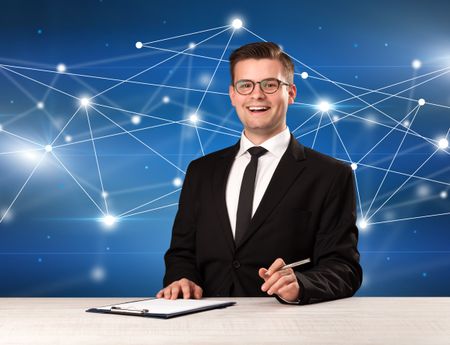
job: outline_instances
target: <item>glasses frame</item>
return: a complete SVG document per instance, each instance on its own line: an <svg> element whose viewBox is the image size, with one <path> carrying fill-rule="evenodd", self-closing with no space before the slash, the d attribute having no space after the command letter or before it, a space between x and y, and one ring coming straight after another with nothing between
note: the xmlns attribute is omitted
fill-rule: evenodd
<svg viewBox="0 0 450 345"><path fill-rule="evenodd" d="M280 88L281 85L291 86L291 84L280 80L276 78L267 78L260 81L255 82L255 81L248 79L242 79L235 82L233 86L235 91L241 95L247 95L251 94L254 90L256 86L256 84L259 84L261 91L266 94L273 94L277 92ZM267 81L276 81L278 84L277 89L272 92L267 92L262 88L261 83L263 83ZM238 90L237 85L237 84L241 82L250 82L252 85L252 89L247 93L243 93Z"/></svg>

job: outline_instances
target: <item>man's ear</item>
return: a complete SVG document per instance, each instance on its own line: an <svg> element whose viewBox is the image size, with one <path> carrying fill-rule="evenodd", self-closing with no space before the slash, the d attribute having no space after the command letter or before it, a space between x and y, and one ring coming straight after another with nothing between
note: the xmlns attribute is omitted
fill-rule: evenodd
<svg viewBox="0 0 450 345"><path fill-rule="evenodd" d="M295 100L297 93L297 89L295 84L292 84L289 88L288 94L289 96L288 100L288 104L293 104Z"/></svg>
<svg viewBox="0 0 450 345"><path fill-rule="evenodd" d="M234 100L236 95L233 85L230 85L229 88L229 95L231 102L232 105L235 106L235 104Z"/></svg>

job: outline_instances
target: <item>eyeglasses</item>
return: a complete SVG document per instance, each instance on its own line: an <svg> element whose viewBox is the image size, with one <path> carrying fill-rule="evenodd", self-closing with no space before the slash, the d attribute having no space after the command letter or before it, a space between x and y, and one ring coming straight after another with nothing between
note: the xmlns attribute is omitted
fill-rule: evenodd
<svg viewBox="0 0 450 345"><path fill-rule="evenodd" d="M270 78L255 82L251 80L243 79L238 81L234 84L234 88L239 94L243 95L247 95L252 93L256 85L259 84L262 91L266 94L273 94L279 89L280 85L285 85L290 86L290 84L282 81L275 78Z"/></svg>

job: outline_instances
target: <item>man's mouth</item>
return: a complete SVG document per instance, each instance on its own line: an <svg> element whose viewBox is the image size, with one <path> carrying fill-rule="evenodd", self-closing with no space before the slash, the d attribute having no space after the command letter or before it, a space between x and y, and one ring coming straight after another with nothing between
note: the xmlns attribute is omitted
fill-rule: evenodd
<svg viewBox="0 0 450 345"><path fill-rule="evenodd" d="M270 107L266 106L248 106L247 108L250 112L255 113L261 113L266 111L270 109Z"/></svg>

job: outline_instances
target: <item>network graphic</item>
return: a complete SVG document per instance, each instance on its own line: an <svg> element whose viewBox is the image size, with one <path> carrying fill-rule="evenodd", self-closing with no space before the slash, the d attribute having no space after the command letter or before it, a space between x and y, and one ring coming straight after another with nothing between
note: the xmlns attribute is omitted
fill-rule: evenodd
<svg viewBox="0 0 450 345"><path fill-rule="evenodd" d="M108 60L76 65L33 66L16 63L0 63L0 79L25 97L29 106L16 113L0 118L0 163L5 182L1 183L0 215L0 229L31 213L34 220L40 217L33 212L39 201L31 202L28 195L41 195L44 204L58 205L44 216L53 219L80 219L98 224L101 229L113 232L130 226L133 220L176 208L186 169L191 160L234 143L239 139L242 129L228 98L229 72L228 57L232 50L245 43L269 40L254 32L239 18L225 25L155 40L132 42L137 52L131 56L112 57ZM448 231L450 172L449 156L450 106L441 100L435 101L435 89L444 87L448 90L450 66L424 72L422 61L412 58L409 77L370 87L340 81L307 63L285 46L284 50L295 62L295 82L299 91L298 98L288 111L288 126L300 142L343 161L351 166L355 175L358 223L361 233L417 220L438 219ZM129 61L130 68L117 71L108 67L116 61ZM49 180L59 181L60 186L51 191ZM57 206L70 205L62 210ZM103 271L95 271L100 278Z"/></svg>

